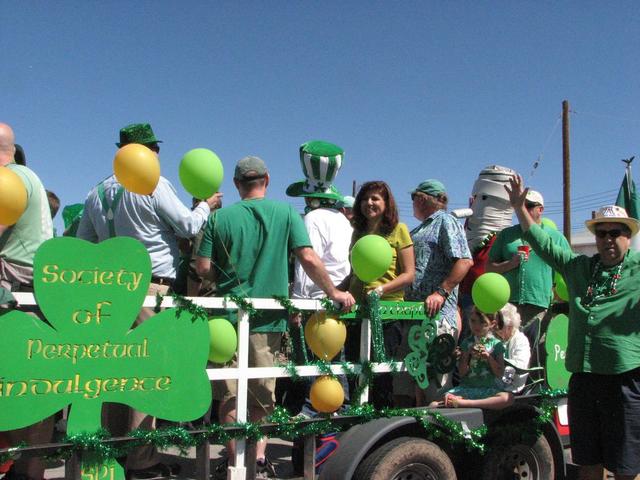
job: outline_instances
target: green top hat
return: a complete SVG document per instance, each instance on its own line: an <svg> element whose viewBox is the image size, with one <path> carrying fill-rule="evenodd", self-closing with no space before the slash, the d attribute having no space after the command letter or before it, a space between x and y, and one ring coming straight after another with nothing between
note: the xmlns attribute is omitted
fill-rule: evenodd
<svg viewBox="0 0 640 480"><path fill-rule="evenodd" d="M332 184L338 171L341 167L344 153L343 149L336 145L328 142L320 141L312 141L302 144L299 150L302 169L305 176L306 180L293 183L286 189L286 195L294 197L309 197L331 199L338 201L342 198L338 191Z"/></svg>
<svg viewBox="0 0 640 480"><path fill-rule="evenodd" d="M156 138L150 124L146 123L132 124L123 127L120 131L120 142L115 145L121 147L128 144L135 143L145 145L163 142Z"/></svg>

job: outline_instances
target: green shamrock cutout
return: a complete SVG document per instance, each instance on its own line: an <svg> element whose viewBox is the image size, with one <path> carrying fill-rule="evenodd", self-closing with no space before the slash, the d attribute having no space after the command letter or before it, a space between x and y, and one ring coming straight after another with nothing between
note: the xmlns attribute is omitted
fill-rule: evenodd
<svg viewBox="0 0 640 480"><path fill-rule="evenodd" d="M405 365L409 374L413 377L420 388L425 389L429 386L429 367L431 367L438 373L445 373L451 371L454 365L453 352L455 348L455 340L450 334L443 334L436 336L437 329L436 324L439 315L433 318L425 318L419 326L418 325L411 327L409 331L408 342L411 351L404 359Z"/></svg>
<svg viewBox="0 0 640 480"><path fill-rule="evenodd" d="M569 320L566 314L558 314L550 322L546 335L545 347L547 355L546 360L546 370L547 382L552 389L567 389L571 373L567 371L565 364L565 358L568 341L568 328Z"/></svg>
<svg viewBox="0 0 640 480"><path fill-rule="evenodd" d="M112 238L97 245L71 237L60 237L44 242L34 258L34 289L37 302L49 324L18 310L0 316L0 431L25 427L49 416L70 404L67 435L96 431L100 428L102 404L106 402L122 403L154 416L173 421L188 421L199 417L209 408L212 393L206 371L209 343L208 323L178 309L166 309L133 328L151 279L151 265L148 253L139 241L126 237ZM111 480L123 477L122 468L113 460L109 466L101 466ZM83 477L99 480L98 466L83 473Z"/></svg>

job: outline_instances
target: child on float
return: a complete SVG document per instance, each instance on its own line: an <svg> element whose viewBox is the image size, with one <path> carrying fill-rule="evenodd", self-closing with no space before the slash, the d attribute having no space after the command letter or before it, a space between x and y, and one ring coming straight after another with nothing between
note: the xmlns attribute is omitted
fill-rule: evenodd
<svg viewBox="0 0 640 480"><path fill-rule="evenodd" d="M443 393L443 400L431 403L431 407L468 407L492 409L501 409L513 403L513 395L501 389L498 385L497 381L502 378L504 371L504 347L502 341L494 336L492 332L495 327L495 316L483 313L474 306L469 319L469 324L471 336L464 340L459 350L458 369L461 379L459 385Z"/></svg>
<svg viewBox="0 0 640 480"><path fill-rule="evenodd" d="M494 333L498 338L502 340L504 348L504 359L513 366L506 365L502 378L497 380L498 387L508 392L517 393L521 391L524 387L527 379L528 373L517 373L516 368L523 369L528 369L531 358L531 349L529 341L526 335L520 330L521 318L516 306L508 302L496 315Z"/></svg>

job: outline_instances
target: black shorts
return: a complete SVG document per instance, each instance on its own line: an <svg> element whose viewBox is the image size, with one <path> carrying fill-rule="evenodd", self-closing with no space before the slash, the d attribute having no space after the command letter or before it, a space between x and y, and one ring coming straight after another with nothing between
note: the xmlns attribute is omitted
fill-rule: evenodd
<svg viewBox="0 0 640 480"><path fill-rule="evenodd" d="M640 368L617 375L602 375L590 373L574 373L570 379L568 401L571 444L573 462L579 465L591 465L602 464L608 470L619 475L633 475L640 474Z"/></svg>

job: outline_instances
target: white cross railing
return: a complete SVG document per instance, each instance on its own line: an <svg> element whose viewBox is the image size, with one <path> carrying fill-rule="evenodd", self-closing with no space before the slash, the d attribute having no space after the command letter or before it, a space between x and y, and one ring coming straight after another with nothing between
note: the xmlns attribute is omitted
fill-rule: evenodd
<svg viewBox="0 0 640 480"><path fill-rule="evenodd" d="M238 379L236 402L236 422L247 422L247 388L249 379L287 377L291 376L284 366L249 368L248 361L250 325L249 314L232 301L228 301L220 297L186 297L193 303L207 309L238 309L237 333L238 337L237 368L208 368L207 373L210 380ZM246 439L237 439L236 443L235 466L229 466L227 480L243 480L247 479L246 456ZM370 361L371 347L371 329L369 321L361 321L360 362ZM284 310L283 306L274 299L247 298L256 310ZM320 300L292 300L292 304L297 308L306 311L319 311L324 309ZM403 362L372 364L372 371L376 373L395 371L405 371ZM317 366L296 366L297 376L318 376L324 374ZM20 305L30 306L36 304L32 293L13 293ZM176 306L171 296L165 296L160 304L160 308L170 308ZM155 296L146 296L143 307L156 307L158 303ZM349 368L357 374L361 374L361 364L348 363ZM343 365L330 365L331 371L335 374L343 373ZM368 388L364 388L360 400L365 403L368 399Z"/></svg>

